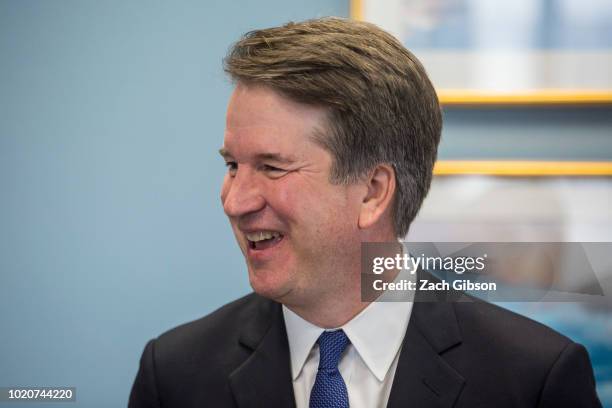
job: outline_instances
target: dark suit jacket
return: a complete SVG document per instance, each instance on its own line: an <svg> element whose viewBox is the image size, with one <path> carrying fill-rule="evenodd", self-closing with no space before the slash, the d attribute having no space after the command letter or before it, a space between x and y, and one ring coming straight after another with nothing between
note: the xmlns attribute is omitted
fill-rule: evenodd
<svg viewBox="0 0 612 408"><path fill-rule="evenodd" d="M415 302L404 340L389 400L388 407L556 407L600 407L589 357L584 347L540 324L496 306L480 301L467 302ZM149 342L145 347L129 401L129 408L157 407L184 408L191 407L294 407L288 342L280 304L252 294L225 306L204 318L178 327Z"/></svg>

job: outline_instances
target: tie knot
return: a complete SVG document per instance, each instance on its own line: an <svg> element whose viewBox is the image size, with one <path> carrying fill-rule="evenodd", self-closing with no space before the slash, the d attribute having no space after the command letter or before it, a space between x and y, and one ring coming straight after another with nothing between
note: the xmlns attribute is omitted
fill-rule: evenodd
<svg viewBox="0 0 612 408"><path fill-rule="evenodd" d="M319 369L337 369L340 358L345 349L350 342L343 330L338 330L334 331L326 331L322 333L317 341L320 349L320 354Z"/></svg>

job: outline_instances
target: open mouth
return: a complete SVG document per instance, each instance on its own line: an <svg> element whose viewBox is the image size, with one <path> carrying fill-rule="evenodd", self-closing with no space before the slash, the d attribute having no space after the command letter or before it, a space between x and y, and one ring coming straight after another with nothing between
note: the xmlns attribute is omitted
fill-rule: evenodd
<svg viewBox="0 0 612 408"><path fill-rule="evenodd" d="M255 250L262 250L270 248L276 245L282 240L284 236L278 232L268 231L260 231L258 232L246 234L247 241L250 249Z"/></svg>

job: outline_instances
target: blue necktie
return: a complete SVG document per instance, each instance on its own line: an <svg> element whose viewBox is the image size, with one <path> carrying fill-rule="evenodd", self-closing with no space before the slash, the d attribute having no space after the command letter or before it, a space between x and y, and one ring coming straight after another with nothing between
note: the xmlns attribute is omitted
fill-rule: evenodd
<svg viewBox="0 0 612 408"><path fill-rule="evenodd" d="M341 356L346 347L349 343L349 339L342 330L323 332L317 341L320 349L320 357L318 370L314 385L311 391L309 404L310 408L349 408L349 403L346 385L338 369L338 364Z"/></svg>

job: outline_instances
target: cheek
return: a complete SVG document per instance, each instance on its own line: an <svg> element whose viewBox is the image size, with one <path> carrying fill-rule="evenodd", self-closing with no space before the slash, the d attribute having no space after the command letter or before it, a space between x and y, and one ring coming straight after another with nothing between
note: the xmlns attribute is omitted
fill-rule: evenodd
<svg viewBox="0 0 612 408"><path fill-rule="evenodd" d="M334 229L336 233L340 234L353 232L357 230L360 205L357 197L351 195L346 187L342 186L335 186L328 193L323 202L325 213L324 215L327 221Z"/></svg>
<svg viewBox="0 0 612 408"><path fill-rule="evenodd" d="M348 228L356 227L359 207L358 202L359 198L354 194L350 186L336 185L329 184L326 180L312 180L295 177L287 177L270 183L266 187L268 204L276 212L288 221L301 229L310 229L314 233L339 232Z"/></svg>
<svg viewBox="0 0 612 408"><path fill-rule="evenodd" d="M310 195L308 194L296 184L292 184L291 182L274 185L269 191L271 193L268 197L268 203L272 208L290 221L299 221L306 208L312 208L313 203L312 203Z"/></svg>
<svg viewBox="0 0 612 408"><path fill-rule="evenodd" d="M292 220L302 228L310 229L313 234L330 234L338 235L357 226L356 206L348 198L345 191L341 188L334 186L326 186L326 188L311 189L305 186L284 189L277 195L278 201L281 205L288 219Z"/></svg>

